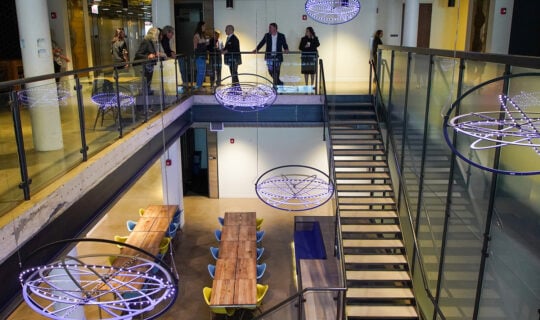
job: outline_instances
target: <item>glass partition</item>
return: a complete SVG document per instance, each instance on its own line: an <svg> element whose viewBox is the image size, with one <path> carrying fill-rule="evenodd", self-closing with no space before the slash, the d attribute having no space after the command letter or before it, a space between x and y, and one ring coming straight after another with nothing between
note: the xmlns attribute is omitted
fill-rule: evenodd
<svg viewBox="0 0 540 320"><path fill-rule="evenodd" d="M388 126L388 149L394 186L398 192L400 221L411 269L417 303L427 318L492 319L535 319L540 298L537 273L540 263L538 225L538 175L494 174L491 170L511 170L519 172L538 169L537 136L533 135L496 146L502 135L474 135L449 133L452 149L444 139L445 117L460 94L459 104L455 104L450 118L460 115L477 116L477 122L506 120L507 128L500 123L485 128L510 132L532 129L536 133L536 120L540 107L538 75L509 77L493 80L510 72L515 74L539 71L535 68L516 67L511 64L527 64L531 60L521 61L514 57L468 55L461 53L394 47L387 47L382 51L381 90ZM501 104L499 95L506 95L515 100L518 107L510 103ZM494 139L490 142L483 141L485 137ZM513 127L507 123L521 124ZM463 158L455 157L457 151ZM485 81L492 81L480 86Z"/></svg>

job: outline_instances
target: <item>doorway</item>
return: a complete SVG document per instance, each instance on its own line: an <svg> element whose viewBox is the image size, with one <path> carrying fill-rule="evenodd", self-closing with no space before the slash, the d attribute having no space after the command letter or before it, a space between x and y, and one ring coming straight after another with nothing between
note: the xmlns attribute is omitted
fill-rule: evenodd
<svg viewBox="0 0 540 320"><path fill-rule="evenodd" d="M219 198L218 185L217 158L217 133L209 130L204 127L189 128L181 138L182 171L184 195L197 195L206 196L210 198Z"/></svg>
<svg viewBox="0 0 540 320"><path fill-rule="evenodd" d="M417 34L417 47L422 48L429 48L430 44L431 16L432 18L432 4L428 3L420 3L419 6L419 12Z"/></svg>

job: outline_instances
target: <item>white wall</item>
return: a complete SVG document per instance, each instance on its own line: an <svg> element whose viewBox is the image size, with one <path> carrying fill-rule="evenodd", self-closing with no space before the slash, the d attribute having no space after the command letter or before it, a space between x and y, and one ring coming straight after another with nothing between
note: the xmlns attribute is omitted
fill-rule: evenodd
<svg viewBox="0 0 540 320"><path fill-rule="evenodd" d="M225 128L225 130L218 133L218 156L219 190L220 198L236 198L257 197L254 188L256 180L265 172L278 166L287 165L304 165L314 167L328 174L328 163L327 159L325 141L322 141L322 128ZM234 138L234 144L229 140Z"/></svg>
<svg viewBox="0 0 540 320"><path fill-rule="evenodd" d="M235 26L235 33L239 38L242 51L252 51L268 30L268 24L275 21L278 25L278 31L285 34L291 51L298 51L298 46L301 38L305 32L305 28L309 26L313 27L321 43L319 54L325 63L325 73L328 80L341 82L367 81L369 74L369 40L372 35L379 25L384 25L383 21L377 21L382 14L380 9L378 15L376 11L379 1L361 1L361 10L358 16L350 22L338 25L327 25L319 23L309 18L304 21L301 16L305 14L305 1L273 0L234 0L234 9L225 9L225 0L214 0L214 22L217 29L224 30L226 25L231 24ZM264 65L256 67L252 56L243 55L243 63L239 68L239 73L254 72L255 68L264 68ZM228 74L228 68L224 68L224 74Z"/></svg>
<svg viewBox="0 0 540 320"><path fill-rule="evenodd" d="M486 42L486 53L493 53L508 54L512 20L514 0L491 0L490 13L488 24L488 32ZM506 14L501 14L500 12L501 8L506 8Z"/></svg>

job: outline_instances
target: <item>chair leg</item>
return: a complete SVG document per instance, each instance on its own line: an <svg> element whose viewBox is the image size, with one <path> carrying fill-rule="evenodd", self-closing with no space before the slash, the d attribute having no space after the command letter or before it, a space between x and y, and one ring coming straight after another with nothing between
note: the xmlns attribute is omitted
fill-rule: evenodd
<svg viewBox="0 0 540 320"><path fill-rule="evenodd" d="M101 112L101 108L98 108L97 114L95 120L93 128L95 130L96 125L99 118ZM103 125L103 120L102 123Z"/></svg>

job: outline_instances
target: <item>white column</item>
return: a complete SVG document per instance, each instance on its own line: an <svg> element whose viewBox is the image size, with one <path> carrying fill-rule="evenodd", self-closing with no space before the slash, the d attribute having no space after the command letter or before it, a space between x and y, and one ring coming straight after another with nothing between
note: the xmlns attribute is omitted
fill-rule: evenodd
<svg viewBox="0 0 540 320"><path fill-rule="evenodd" d="M183 187L182 174L181 151L180 139L172 144L166 152L162 155L161 159L163 194L164 204L171 205L178 205L181 211L183 211ZM180 222L180 228L182 228L184 224L184 214L182 214Z"/></svg>
<svg viewBox="0 0 540 320"><path fill-rule="evenodd" d="M406 0L405 5L404 21L403 30L403 46L412 47L417 47L418 18L419 14L419 0Z"/></svg>
<svg viewBox="0 0 540 320"><path fill-rule="evenodd" d="M16 0L16 6L21 50L25 77L29 77L54 73L52 48L48 15L49 14L46 1L38 0ZM34 147L36 151L46 151L62 149L63 143L59 107L55 79L28 84L26 88L28 95Z"/></svg>

